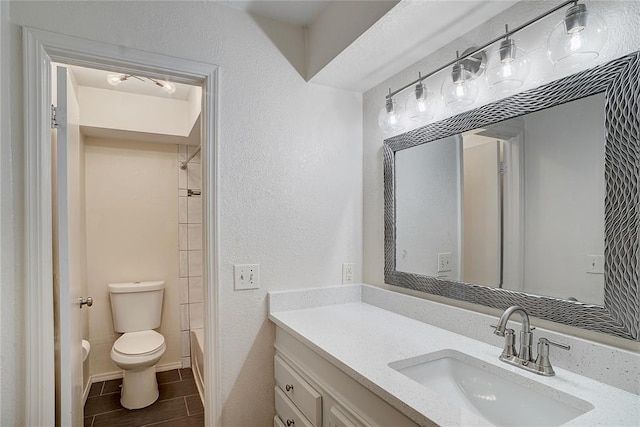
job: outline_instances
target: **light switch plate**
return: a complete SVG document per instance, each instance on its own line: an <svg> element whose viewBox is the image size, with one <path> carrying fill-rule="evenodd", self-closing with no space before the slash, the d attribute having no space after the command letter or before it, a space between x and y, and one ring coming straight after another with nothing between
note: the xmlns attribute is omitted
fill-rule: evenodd
<svg viewBox="0 0 640 427"><path fill-rule="evenodd" d="M256 289L260 288L260 264L236 264L234 267L234 290L243 290Z"/></svg>

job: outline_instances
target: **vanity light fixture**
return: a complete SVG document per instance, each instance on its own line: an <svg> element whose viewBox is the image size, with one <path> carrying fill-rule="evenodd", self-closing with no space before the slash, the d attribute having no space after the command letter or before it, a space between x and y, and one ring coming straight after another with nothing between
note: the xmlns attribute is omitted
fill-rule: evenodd
<svg viewBox="0 0 640 427"><path fill-rule="evenodd" d="M524 50L516 45L515 40L506 35L504 40L501 40L497 53L491 57L486 75L487 83L492 91L499 94L506 94L522 86L529 74L530 68L530 63L529 58ZM505 25L505 31L509 35L508 25Z"/></svg>
<svg viewBox="0 0 640 427"><path fill-rule="evenodd" d="M391 112L396 111L395 102L391 99L402 91L418 85L435 74L452 66L451 76L446 78L441 89L444 102L455 109L475 102L475 96L471 96L475 90L470 86L477 86L477 82L471 83L483 72L486 65L486 57L484 50L500 40L498 52L499 62L490 68L486 79L491 87L493 81L494 90L500 92L514 89L524 84L531 67L531 59L515 43L511 36L559 10L567 6L572 5L567 11L563 20L554 28L547 41L548 57L556 64L572 64L583 63L598 56L607 39L606 30L603 20L594 14L588 13L585 5L579 4L577 0L568 0L509 31L477 48L469 48L454 60L424 75L420 74L418 79L386 95L387 104L379 116L379 126L385 130L389 130L388 123L396 121ZM397 131L403 127L393 127ZM468 83L469 87L464 86Z"/></svg>
<svg viewBox="0 0 640 427"><path fill-rule="evenodd" d="M455 110L468 106L474 103L477 97L479 90L477 78L484 70L486 62L486 54L482 51L477 51L477 49L472 47L463 52L464 59L460 59L459 52L456 52L457 61L452 68L450 78L446 78L442 85L441 92L445 105ZM475 52L470 56L465 56L469 52Z"/></svg>
<svg viewBox="0 0 640 427"><path fill-rule="evenodd" d="M160 81L152 78L146 77L145 78L133 75L123 74L109 74L107 77L107 81L111 86L116 86L130 78L134 78L141 81L148 81L156 85L164 90L168 94L172 94L176 91L176 87L173 83L165 81Z"/></svg>
<svg viewBox="0 0 640 427"><path fill-rule="evenodd" d="M414 90L409 95L406 101L405 108L408 118L413 121L427 120L433 118L434 114L434 95L426 86L422 81L421 73L419 73L419 81L415 86Z"/></svg>
<svg viewBox="0 0 640 427"><path fill-rule="evenodd" d="M381 129L387 132L393 132L401 130L404 128L403 121L403 115L404 111L403 107L395 102L391 96L388 96L385 101L385 105L380 111L378 118L378 124ZM390 88L388 92L392 92Z"/></svg>
<svg viewBox="0 0 640 427"><path fill-rule="evenodd" d="M571 68L595 60L599 55L607 41L607 33L605 24L601 17L587 10L586 5L576 3L566 11L565 18L556 25L548 37L547 46L549 58L556 66Z"/></svg>

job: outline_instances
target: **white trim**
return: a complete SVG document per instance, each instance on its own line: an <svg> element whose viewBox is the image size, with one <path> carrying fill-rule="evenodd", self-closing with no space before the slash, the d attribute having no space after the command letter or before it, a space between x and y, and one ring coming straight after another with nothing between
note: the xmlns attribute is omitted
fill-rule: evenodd
<svg viewBox="0 0 640 427"><path fill-rule="evenodd" d="M49 141L50 61L142 74L188 84L203 85L203 154L206 160L203 164L203 205L205 237L205 325L205 366L208 388L205 401L205 421L208 426L219 426L221 421L218 300L219 286L219 257L218 226L219 216L217 135L218 131L218 67L214 65L156 54L25 27L23 27L25 120L25 208L26 218L25 251L26 268L25 273L26 296L24 309L26 337L26 404L25 425L55 425L54 350L51 235L51 153Z"/></svg>
<svg viewBox="0 0 640 427"><path fill-rule="evenodd" d="M51 176L51 147L45 136L42 124L48 124L50 92L46 91L50 86L50 61L40 39L28 31L24 31L24 87L25 153L25 213L26 217L25 244L25 279L26 289L24 313L26 350L26 404L25 425L53 425L55 421L54 341L53 318L53 298L52 235Z"/></svg>
<svg viewBox="0 0 640 427"><path fill-rule="evenodd" d="M82 401L83 408L86 403L91 387L91 386L93 383L91 376L85 385L83 392Z"/></svg>
<svg viewBox="0 0 640 427"><path fill-rule="evenodd" d="M107 381L115 379L123 378L124 371L119 370L98 374L92 375L90 378L90 384L103 381ZM162 372L179 369L182 369L182 361L168 363L160 365L156 365L156 372Z"/></svg>

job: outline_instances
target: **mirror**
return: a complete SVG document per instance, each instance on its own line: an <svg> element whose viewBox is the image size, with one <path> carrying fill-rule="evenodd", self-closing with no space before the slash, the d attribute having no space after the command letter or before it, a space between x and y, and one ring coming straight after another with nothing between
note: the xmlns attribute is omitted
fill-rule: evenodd
<svg viewBox="0 0 640 427"><path fill-rule="evenodd" d="M501 309L521 304L532 316L639 341L638 259L640 123L638 115L640 56L636 53L386 140L384 146L385 234L385 283Z"/></svg>
<svg viewBox="0 0 640 427"><path fill-rule="evenodd" d="M604 167L604 93L591 96L397 152L395 158L396 213L396 269L400 271L602 305L604 301L604 210L605 190Z"/></svg>

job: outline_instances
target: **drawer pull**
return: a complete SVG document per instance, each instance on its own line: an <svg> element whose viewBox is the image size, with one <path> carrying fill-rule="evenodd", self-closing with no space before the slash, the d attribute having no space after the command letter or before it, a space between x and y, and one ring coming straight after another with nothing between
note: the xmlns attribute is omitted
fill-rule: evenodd
<svg viewBox="0 0 640 427"><path fill-rule="evenodd" d="M286 384L285 388L287 392L288 392L294 389L293 385L287 384Z"/></svg>
<svg viewBox="0 0 640 427"><path fill-rule="evenodd" d="M287 419L286 424L289 427L293 426L295 423L293 419Z"/></svg>

